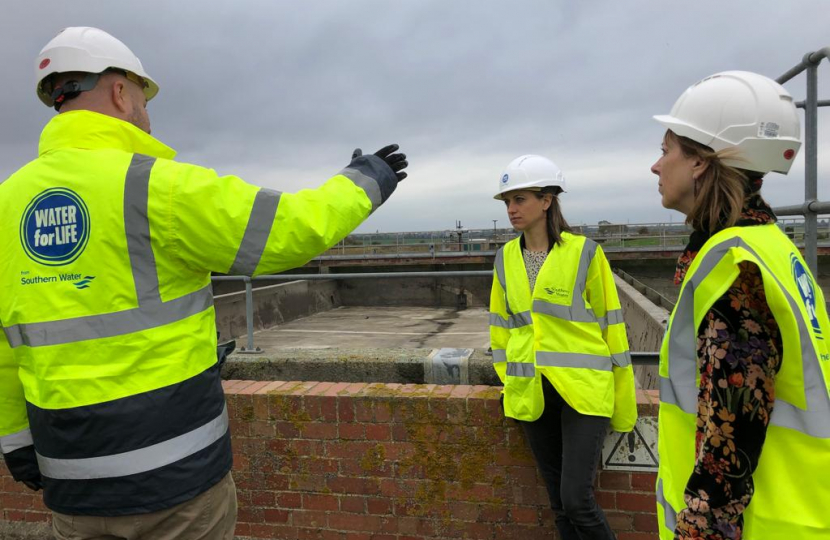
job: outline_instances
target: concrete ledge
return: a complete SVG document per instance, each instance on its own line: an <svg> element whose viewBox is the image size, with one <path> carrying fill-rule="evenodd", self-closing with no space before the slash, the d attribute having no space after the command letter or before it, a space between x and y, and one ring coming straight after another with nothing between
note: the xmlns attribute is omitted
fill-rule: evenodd
<svg viewBox="0 0 830 540"><path fill-rule="evenodd" d="M427 348L421 349L307 349L285 348L254 356L244 355L231 355L223 368L222 375L223 379L241 379L262 381L279 380L334 382L348 382L420 384L430 383L425 375L425 362L436 349ZM482 349L475 349L469 359L467 367L470 384L496 386L501 385L492 367L492 358Z"/></svg>

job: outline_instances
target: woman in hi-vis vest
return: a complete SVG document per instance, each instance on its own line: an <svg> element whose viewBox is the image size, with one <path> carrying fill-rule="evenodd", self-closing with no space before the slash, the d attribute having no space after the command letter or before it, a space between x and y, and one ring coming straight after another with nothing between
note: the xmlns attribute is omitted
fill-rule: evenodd
<svg viewBox="0 0 830 540"><path fill-rule="evenodd" d="M681 212L693 229L687 247L678 260L674 282L682 285L661 350L660 367L659 470L657 487L660 539L818 540L830 538L830 370L827 346L830 330L823 295L798 249L778 227L774 213L759 191L767 172L787 173L801 145L799 118L791 97L779 83L754 73L731 70L705 78L685 91L668 115L654 116L666 129L662 142L662 155L651 169L658 181L663 207ZM785 182L797 190L799 181L776 176L769 182Z"/></svg>
<svg viewBox="0 0 830 540"><path fill-rule="evenodd" d="M497 198L504 201L512 227L522 234L497 252L490 308L490 328L494 367L504 386L503 403L505 415L520 421L547 488L562 540L615 539L603 512L594 499L593 488L601 447L609 426L617 431L632 431L637 416L634 381L622 312L612 272L601 248L593 241L572 233L560 210L558 198L566 183L556 164L541 156L525 155L514 160L500 177Z"/></svg>

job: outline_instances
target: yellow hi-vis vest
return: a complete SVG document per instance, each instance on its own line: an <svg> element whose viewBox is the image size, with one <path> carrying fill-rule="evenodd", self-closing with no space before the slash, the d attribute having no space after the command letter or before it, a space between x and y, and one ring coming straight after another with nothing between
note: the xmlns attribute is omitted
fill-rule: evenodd
<svg viewBox="0 0 830 540"><path fill-rule="evenodd" d="M601 248L589 238L562 232L562 242L554 246L538 273L533 291L531 291L521 249L520 238L513 239L497 252L490 304L490 330L494 367L503 384L505 415L523 421L532 421L539 418L544 408L541 376L545 376L570 406L581 414L610 417L612 429L623 432L633 430L637 415L634 379L623 316L612 272Z"/></svg>
<svg viewBox="0 0 830 540"><path fill-rule="evenodd" d="M689 268L662 345L660 362L659 467L657 490L660 537L664 540L673 539L677 513L685 508L684 492L695 463L695 439L700 377L697 355L697 330L704 316L738 277L740 262L749 261L760 268L767 302L780 329L783 345L781 367L775 379L775 402L759 462L753 477L755 492L744 514L744 540L816 540L830 538L830 364L827 341L830 337L830 329L823 295L797 249L774 224L759 226L729 228L718 233L707 241Z"/></svg>
<svg viewBox="0 0 830 540"><path fill-rule="evenodd" d="M0 323L14 353L12 361L0 342L0 442L5 450L33 440L45 486L45 503L50 509L69 514L116 515L147 513L189 500L218 482L232 466L227 412L217 365L215 320L210 272L247 275L280 272L303 264L347 235L384 201L397 184L394 172L376 155L359 158L319 188L291 194L262 189L233 176L218 176L213 170L174 161L174 151L131 124L100 114L80 110L56 115L43 130L38 158L0 184Z"/></svg>

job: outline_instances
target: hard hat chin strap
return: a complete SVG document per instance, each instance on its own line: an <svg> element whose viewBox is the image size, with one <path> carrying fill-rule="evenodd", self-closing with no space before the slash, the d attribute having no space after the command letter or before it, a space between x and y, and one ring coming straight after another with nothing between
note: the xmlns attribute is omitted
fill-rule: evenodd
<svg viewBox="0 0 830 540"><path fill-rule="evenodd" d="M55 88L51 93L51 97L54 102L54 109L59 112L63 104L67 101L75 98L83 92L91 90L95 87L100 77L99 73L88 73L80 82L73 80L68 81L59 87Z"/></svg>

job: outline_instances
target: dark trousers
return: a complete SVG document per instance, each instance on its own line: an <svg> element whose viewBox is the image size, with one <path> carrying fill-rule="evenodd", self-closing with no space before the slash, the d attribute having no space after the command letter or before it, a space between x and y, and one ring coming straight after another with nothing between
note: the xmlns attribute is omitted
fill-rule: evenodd
<svg viewBox="0 0 830 540"><path fill-rule="evenodd" d="M615 536L594 497L593 487L601 449L610 419L605 417L583 415L571 408L543 375L543 390L545 405L542 416L534 422L521 422L550 497L551 507L556 513L555 521L561 540L614 540Z"/></svg>

